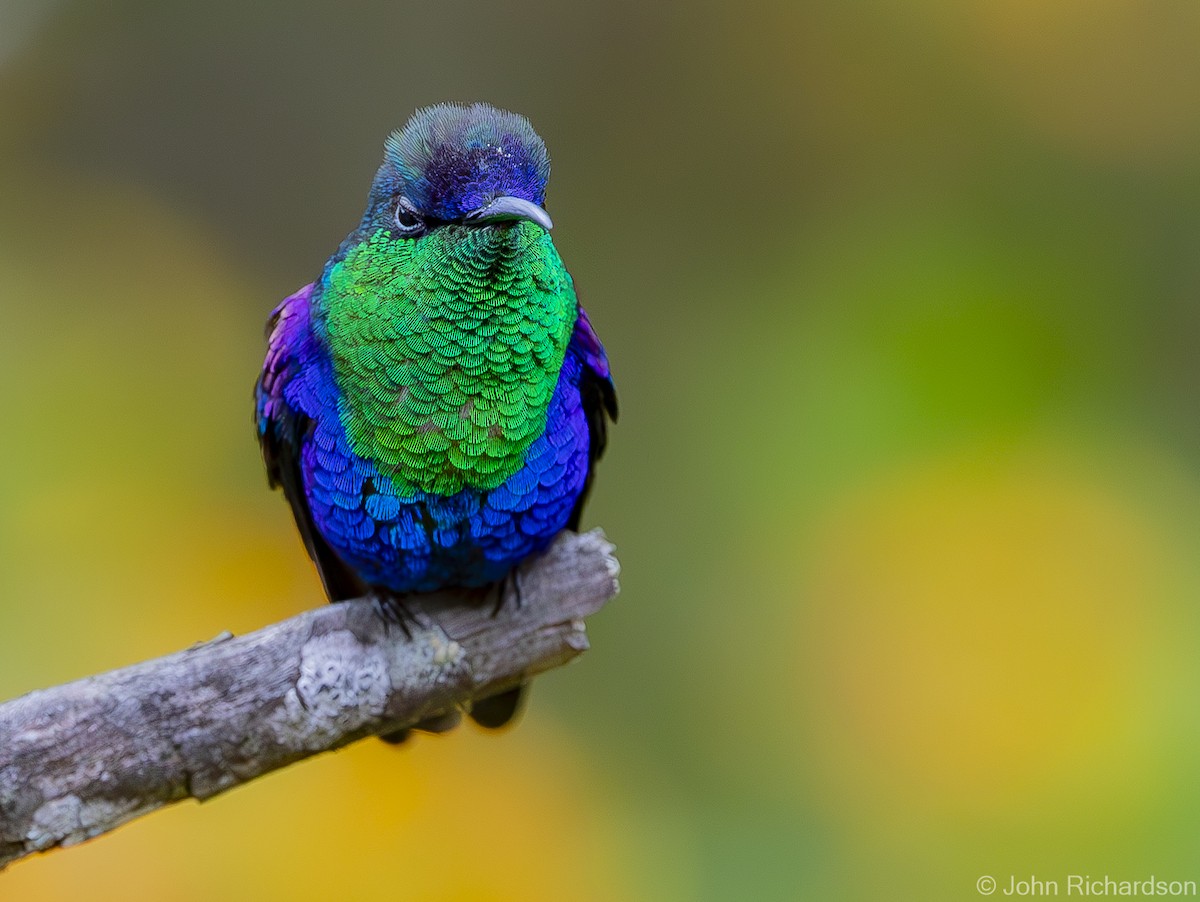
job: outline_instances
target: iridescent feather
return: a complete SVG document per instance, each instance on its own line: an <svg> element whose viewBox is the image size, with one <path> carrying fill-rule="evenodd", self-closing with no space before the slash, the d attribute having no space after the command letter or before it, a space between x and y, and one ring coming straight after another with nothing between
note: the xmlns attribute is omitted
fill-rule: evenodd
<svg viewBox="0 0 1200 902"><path fill-rule="evenodd" d="M575 528L616 404L606 355L577 299L572 281L546 230L549 220L541 210L550 166L545 147L524 118L489 106L441 105L422 110L389 139L360 224L328 262L320 279L283 301L269 320L269 350L256 391L258 433L272 486L283 487L305 544L334 602L373 591L399 594L457 586L482 586L504 579L520 562L544 550L561 529Z"/></svg>

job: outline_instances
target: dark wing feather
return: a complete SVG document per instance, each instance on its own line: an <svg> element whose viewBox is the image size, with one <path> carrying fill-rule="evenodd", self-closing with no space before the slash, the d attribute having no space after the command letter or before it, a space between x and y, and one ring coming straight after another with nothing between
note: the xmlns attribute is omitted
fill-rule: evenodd
<svg viewBox="0 0 1200 902"><path fill-rule="evenodd" d="M568 522L568 528L577 531L583 507L590 492L596 463L604 453L607 443L607 421L617 422L618 404L605 349L593 329L585 310L580 306L574 331L567 352L577 354L583 365L580 387L581 400L587 419L590 439L588 468L583 489Z"/></svg>
<svg viewBox="0 0 1200 902"><path fill-rule="evenodd" d="M295 381L306 377L303 365L304 351L313 348L309 325L309 305L314 286L310 285L283 301L272 313L267 325L268 349L263 369L255 387L257 432L270 486L281 488L290 506L306 549L315 564L330 602L363 596L367 588L328 545L315 527L303 487L301 468L302 446L313 425L310 416L290 403L288 389Z"/></svg>

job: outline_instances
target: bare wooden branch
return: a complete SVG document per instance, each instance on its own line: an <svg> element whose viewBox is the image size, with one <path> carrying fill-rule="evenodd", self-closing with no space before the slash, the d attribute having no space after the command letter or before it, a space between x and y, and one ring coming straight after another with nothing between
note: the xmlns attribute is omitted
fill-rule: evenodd
<svg viewBox="0 0 1200 902"><path fill-rule="evenodd" d="M26 695L0 705L0 867L29 854L81 842L167 804L190 797L203 800L290 763L373 734L386 734L461 708L570 660L588 647L583 621L617 593L617 566L612 547L598 530L582 535L568 533L520 574L520 607L510 598L496 615L492 605L446 593L415 598L408 608L420 620L410 636L380 615L379 606L366 599L324 606L238 638L226 635L175 654Z"/></svg>

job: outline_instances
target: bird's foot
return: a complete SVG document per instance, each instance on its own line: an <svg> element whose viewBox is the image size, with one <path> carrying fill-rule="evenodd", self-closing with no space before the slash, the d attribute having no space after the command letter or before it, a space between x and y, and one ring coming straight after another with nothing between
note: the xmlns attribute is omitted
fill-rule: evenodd
<svg viewBox="0 0 1200 902"><path fill-rule="evenodd" d="M375 587L369 596L378 614L387 627L395 626L400 628L408 639L412 640L414 629L422 628L427 625L422 617L412 611L404 602L404 596L397 595Z"/></svg>
<svg viewBox="0 0 1200 902"><path fill-rule="evenodd" d="M523 599L520 580L519 567L514 567L507 575L495 584L496 594L496 601L492 611L492 616L496 618L503 609L508 596L512 594L515 609L519 611L523 606Z"/></svg>

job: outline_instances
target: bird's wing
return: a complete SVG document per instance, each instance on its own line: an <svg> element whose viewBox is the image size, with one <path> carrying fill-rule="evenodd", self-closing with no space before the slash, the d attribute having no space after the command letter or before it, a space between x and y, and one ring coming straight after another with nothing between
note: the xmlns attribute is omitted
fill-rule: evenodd
<svg viewBox="0 0 1200 902"><path fill-rule="evenodd" d="M259 442L271 487L281 487L290 505L306 549L316 565L329 599L335 601L362 596L367 588L328 545L315 527L302 482L301 461L304 440L312 430L317 400L311 383L318 378L313 370L317 351L310 327L310 303L315 287L310 284L284 300L272 313L267 324L268 349L263 368L255 387L255 418Z"/></svg>
<svg viewBox="0 0 1200 902"><path fill-rule="evenodd" d="M577 530L583 506L590 490L596 461L602 456L606 447L608 421L616 422L618 415L617 399L605 350L594 330L584 308L580 305L574 330L567 351L576 355L582 363L583 371L580 382L581 401L587 418L590 439L589 450L589 464L584 488L575 506L568 524L571 529Z"/></svg>

